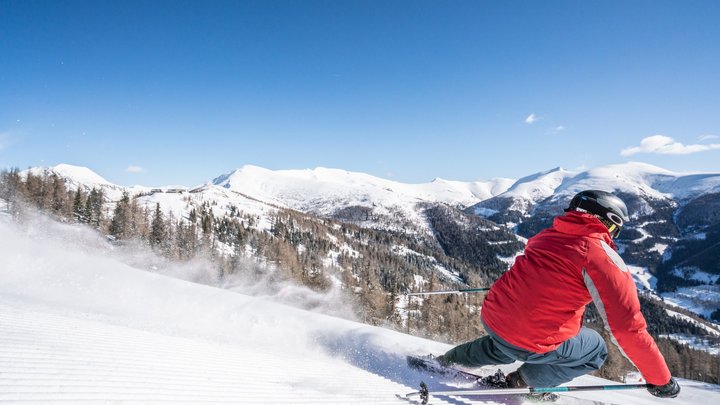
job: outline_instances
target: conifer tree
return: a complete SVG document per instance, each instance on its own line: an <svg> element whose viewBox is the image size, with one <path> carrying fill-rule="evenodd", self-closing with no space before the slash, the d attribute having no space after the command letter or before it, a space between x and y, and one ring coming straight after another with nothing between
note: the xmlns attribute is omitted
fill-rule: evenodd
<svg viewBox="0 0 720 405"><path fill-rule="evenodd" d="M54 213L62 215L67 205L66 203L67 191L65 186L65 182L60 177L55 174L50 175L51 201L51 208Z"/></svg>
<svg viewBox="0 0 720 405"><path fill-rule="evenodd" d="M133 198L130 202L129 207L129 215L128 236L132 238L137 238L143 240L148 240L149 236L148 225L148 219L149 215L147 207L140 205L137 199Z"/></svg>
<svg viewBox="0 0 720 405"><path fill-rule="evenodd" d="M73 209L72 207L73 217L76 222L87 223L87 219L84 214L83 194L80 187L78 187L75 193L73 201Z"/></svg>
<svg viewBox="0 0 720 405"><path fill-rule="evenodd" d="M153 249L160 249L162 245L165 241L167 237L167 230L165 221L159 203L157 203L155 209L153 217L151 223L149 242Z"/></svg>
<svg viewBox="0 0 720 405"><path fill-rule="evenodd" d="M21 190L24 186L23 182L19 174L19 171L16 167L8 171L4 169L0 175L0 198L5 200L8 205L8 211L13 213L17 210L17 206L19 202L19 197L21 194Z"/></svg>
<svg viewBox="0 0 720 405"><path fill-rule="evenodd" d="M110 234L119 240L126 239L130 236L130 199L128 194L126 191L115 207L109 230Z"/></svg>
<svg viewBox="0 0 720 405"><path fill-rule="evenodd" d="M104 192L93 187L85 202L83 210L83 214L86 223L97 229L99 229L103 221L103 214Z"/></svg>

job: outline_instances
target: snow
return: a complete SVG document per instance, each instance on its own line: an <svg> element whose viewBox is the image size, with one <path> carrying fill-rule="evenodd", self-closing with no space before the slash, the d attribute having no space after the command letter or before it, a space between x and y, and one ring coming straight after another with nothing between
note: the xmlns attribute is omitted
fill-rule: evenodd
<svg viewBox="0 0 720 405"><path fill-rule="evenodd" d="M685 287L678 288L675 292L661 293L663 300L671 304L688 310L692 312L703 316L709 318L712 312L720 308L720 285L701 285L697 286Z"/></svg>
<svg viewBox="0 0 720 405"><path fill-rule="evenodd" d="M553 195L558 187L568 178L572 177L577 174L559 167L551 170L534 174L520 179L506 192L501 195L504 197L508 197L521 199L536 202L544 199Z"/></svg>
<svg viewBox="0 0 720 405"><path fill-rule="evenodd" d="M695 325L706 330L710 334L717 337L720 337L720 327L712 327L704 323L699 322L695 320L691 317L668 309L665 311L671 316L682 319Z"/></svg>
<svg viewBox="0 0 720 405"><path fill-rule="evenodd" d="M710 340L687 334L674 333L672 334L665 334L659 336L673 340L697 350L705 351L713 355L720 355L720 345Z"/></svg>
<svg viewBox="0 0 720 405"><path fill-rule="evenodd" d="M412 255L421 257L432 263L435 270L444 277L461 284L462 280L457 272L454 272L437 263L437 259L431 256L425 255L422 254L402 245L393 245L390 251L399 256L405 256ZM415 274L415 284L416 286L420 285L417 279L424 280L421 276Z"/></svg>
<svg viewBox="0 0 720 405"><path fill-rule="evenodd" d="M701 271L698 267L681 267L673 269L672 274L678 277L691 280L697 281L704 284L714 284L720 279L720 275L713 274Z"/></svg>
<svg viewBox="0 0 720 405"><path fill-rule="evenodd" d="M665 244L657 243L653 247L648 250L652 252L652 251L657 252L662 256L666 253L665 252L669 246L670 245Z"/></svg>
<svg viewBox="0 0 720 405"><path fill-rule="evenodd" d="M660 335L671 339L697 350L702 350L714 355L720 355L720 332L720 328L703 323L697 321L691 317L668 309L665 310L669 315L683 320L693 324L705 330L712 338L704 338L697 336L679 333Z"/></svg>
<svg viewBox="0 0 720 405"><path fill-rule="evenodd" d="M509 257L497 256L498 259L504 262L508 265L507 267L508 269L513 266L517 258L518 257L524 253L522 252L518 252L513 256Z"/></svg>
<svg viewBox="0 0 720 405"><path fill-rule="evenodd" d="M76 166L67 164L60 164L51 168L60 175L71 178L77 182L88 185L111 185L111 183L87 167Z"/></svg>
<svg viewBox="0 0 720 405"><path fill-rule="evenodd" d="M618 190L660 199L667 197L667 194L661 190L657 190L653 188L657 178L665 176L672 177L677 175L669 171L649 164L637 162L631 162L627 163L610 165L589 170L583 173L572 182L572 188L575 192L585 189L593 188L607 190Z"/></svg>
<svg viewBox="0 0 720 405"><path fill-rule="evenodd" d="M158 202L164 214L172 213L175 217L186 217L191 209L205 202L211 203L217 217L229 213L231 208L262 219L268 212L282 208L288 208L312 214L328 216L345 207L364 207L372 210L372 219L362 225L406 232L429 232L429 227L417 203L444 203L462 208L472 205L505 191L514 183L513 179L501 178L485 181L465 182L436 179L429 183L407 184L379 178L367 174L335 169L321 168L301 170L270 170L255 166L247 165L194 188L179 186L155 188L136 186L128 187L112 184L87 168L63 164L50 168L34 168L29 170L37 174L54 173L65 178L70 189L100 187L109 201L118 202L126 192L131 196L140 196L139 202L153 209ZM269 224L260 222L259 229L266 229Z"/></svg>
<svg viewBox="0 0 720 405"><path fill-rule="evenodd" d="M620 191L657 199L675 198L681 200L687 200L701 194L720 191L720 173L679 173L666 170L649 164L638 162L630 162L600 167L580 172L566 170L558 168L528 176L519 180L506 191L498 196L511 198L521 201L537 202L549 197L555 200L569 199L577 192L588 189L598 189L610 191Z"/></svg>
<svg viewBox="0 0 720 405"><path fill-rule="evenodd" d="M415 391L420 380L428 380L431 390L450 387L404 365L404 355L412 353L441 353L448 349L447 345L348 320L275 303L270 294L250 296L237 291L224 290L141 270L120 260L101 236L79 226L35 222L18 226L0 218L0 325L0 372L0 401L19 403L142 403L345 404L399 404L394 394ZM683 392L677 400L658 400L643 390L619 393L563 393L563 403L579 404L616 403L710 404L720 402L720 387L682 380ZM433 398L433 404L463 403L470 404L488 403L475 398ZM585 375L572 383L579 384L602 384L606 381ZM328 306L344 306L342 298L327 296ZM503 366L507 372L518 365ZM180 273L188 269L180 269L167 274Z"/></svg>
<svg viewBox="0 0 720 405"><path fill-rule="evenodd" d="M462 280L459 274L460 273L454 272L439 264L435 263L434 266L435 271L436 271L442 275L446 278L451 280L457 283L462 283Z"/></svg>
<svg viewBox="0 0 720 405"><path fill-rule="evenodd" d="M475 215L485 217L490 217L498 213L499 213L499 211L493 209L481 207L475 207L474 210Z"/></svg>
<svg viewBox="0 0 720 405"><path fill-rule="evenodd" d="M421 256L421 254L403 245L393 245L390 250L395 254L399 256L405 256L412 255Z"/></svg>
<svg viewBox="0 0 720 405"><path fill-rule="evenodd" d="M505 178L497 178L485 181L466 182L438 179L428 183L408 184L384 179L365 174L337 169L321 168L298 170L270 170L255 166L247 165L218 177L189 192L208 200L217 199L225 207L235 203L242 211L257 212L263 206L286 207L305 212L327 215L342 207L357 206L372 208L377 213L391 216L398 212L403 213L408 220L419 224L423 223L415 207L418 202L432 202L463 206L470 206L496 196L514 198L518 210L528 210L533 203L549 197L556 199L568 199L582 189L598 189L624 191L655 198L675 198L683 200L705 193L720 191L720 173L678 173L640 162L631 162L601 167L581 172L556 168L528 176L516 181ZM170 210L177 214L183 213L169 200L185 198L188 193L170 193L170 189L184 189L180 186L157 189L142 186L126 187L112 184L88 168L62 164L51 168L30 169L37 172L50 170L69 179L71 184L102 187L110 199L117 201L125 190L134 196L141 193L150 194L143 199L149 204L161 203L164 212ZM485 216L492 215L492 211L477 212Z"/></svg>
<svg viewBox="0 0 720 405"><path fill-rule="evenodd" d="M631 265L626 265L632 275L636 285L639 290L645 290L656 291L657 283L656 277L652 275L646 267L643 267Z"/></svg>
<svg viewBox="0 0 720 405"><path fill-rule="evenodd" d="M572 172L557 168L518 180L496 179L485 182L459 182L439 179L423 184L406 184L337 169L287 170L273 171L249 165L186 192L170 192L172 188L154 189L140 186L124 187L112 184L87 168L68 165L31 169L35 174L50 170L69 179L68 187L102 187L109 199L116 201L126 192L135 195L144 194L139 200L152 208L158 202L164 213L184 218L193 207L209 201L216 216L226 215L233 208L255 218L255 226L262 230L270 230L269 214L280 206L327 215L340 207L356 205L372 208L376 212L394 218L403 218L421 228L424 221L416 206L418 202L440 202L452 205L469 205L497 195L516 196L524 208L544 198L568 198L580 189L595 188L632 192L655 198L688 198L703 193L720 191L720 174L680 174L642 163L631 162L579 172ZM21 244L23 232L33 232L32 241L49 248L36 255L31 241L17 255L12 243L3 246L0 261L0 303L7 306L0 309L0 315L16 311L41 325L47 315L97 321L101 325L125 327L130 332L154 333L159 341L167 337L218 341L242 352L233 339L241 327L231 321L236 314L223 312L220 308L234 308L242 297L252 301L260 299L233 293L232 299L221 293L222 298L206 307L204 302L184 303L191 296L195 298L197 285L179 287L174 280L158 274L138 273L137 267L154 268L160 273L195 281L214 277L206 267L190 264L181 269L166 269L167 264L149 266L141 262L148 259L141 255L132 260L120 260L105 240L75 229L68 229L63 243L44 234L42 224L26 224L27 229L0 228L0 239ZM720 285L683 288L662 296L666 301L689 308L695 312L706 316L719 307ZM654 279L644 268L636 268L633 275L640 288L654 288ZM708 283L716 281L718 276L694 272L689 277ZM212 330L222 324L234 326L236 330L223 332L219 338ZM328 265L335 263L338 253L349 250L345 245L328 255ZM281 294L268 292L258 294L264 297L262 308ZM664 244L657 244L651 249L668 257L671 253ZM326 336L329 323L319 326L309 334ZM282 295L296 301L301 298L284 290ZM394 336L388 340L406 344L404 337ZM457 277L438 265L437 270L449 277ZM418 254L398 247L397 254ZM25 276L16 270L22 267L31 269ZM116 280L117 274L131 274L127 279ZM9 221L8 215L1 214L0 221ZM158 281L145 280L149 276L159 277ZM511 264L515 257L501 258ZM296 331L291 329L281 332L294 335ZM419 352L432 350L420 345ZM263 310L259 310L256 316L265 317ZM380 371L382 378L393 380ZM275 324L286 322L278 317ZM199 312L198 308L214 308ZM16 241L11 235L20 234ZM175 286L165 292L167 285ZM344 350L355 349L341 345Z"/></svg>
<svg viewBox="0 0 720 405"><path fill-rule="evenodd" d="M325 204L320 204L330 199L338 200L336 206L368 206L377 205L406 207L421 201L471 205L505 191L513 181L509 179L495 179L483 182L462 182L437 179L429 183L415 184L407 184L379 178L366 174L336 169L320 168L301 170L280 170L274 171L251 165L247 165L214 179L211 184L242 192L262 201L303 211L322 211Z"/></svg>

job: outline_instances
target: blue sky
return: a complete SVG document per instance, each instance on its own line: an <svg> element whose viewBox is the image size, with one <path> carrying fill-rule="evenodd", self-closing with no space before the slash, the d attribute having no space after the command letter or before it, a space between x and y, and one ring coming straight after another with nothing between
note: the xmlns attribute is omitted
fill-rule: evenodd
<svg viewBox="0 0 720 405"><path fill-rule="evenodd" d="M125 185L197 185L248 163L272 169L339 168L415 184L438 178L469 181L501 177L519 177L558 166L573 169L640 160L676 171L720 171L720 1L300 1L61 1L0 0L0 167L48 166L65 163L87 166L113 182Z"/></svg>

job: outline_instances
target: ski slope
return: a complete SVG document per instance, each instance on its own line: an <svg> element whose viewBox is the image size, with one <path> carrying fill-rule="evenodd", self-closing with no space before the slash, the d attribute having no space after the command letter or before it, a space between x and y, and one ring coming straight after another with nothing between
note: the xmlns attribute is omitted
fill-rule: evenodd
<svg viewBox="0 0 720 405"><path fill-rule="evenodd" d="M19 403L80 404L84 403L303 404L403 404L395 395L415 391L420 380L428 381L431 390L452 388L445 382L405 367L404 356L410 353L442 353L450 346L387 330L275 303L268 298L250 296L141 270L125 264L97 237L80 227L43 222L28 222L19 226L0 216L0 402ZM582 393L563 395L560 404L720 404L720 387L684 380L681 397L673 400L658 400L643 390L623 393ZM518 398L457 398L431 398L432 404L522 403ZM585 376L572 384L601 384L607 381Z"/></svg>

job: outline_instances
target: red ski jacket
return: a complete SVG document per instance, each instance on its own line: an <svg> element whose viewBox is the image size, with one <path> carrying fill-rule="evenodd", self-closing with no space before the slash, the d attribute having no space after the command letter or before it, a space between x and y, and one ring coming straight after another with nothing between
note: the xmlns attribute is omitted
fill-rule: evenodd
<svg viewBox="0 0 720 405"><path fill-rule="evenodd" d="M635 283L625 264L615 250L615 246L605 226L595 217L587 213L570 212L555 218L553 226L541 232L529 240L523 254L516 259L515 264L494 283L484 302L481 315L484 323L502 339L518 347L537 353L545 353L556 349L561 343L577 334L580 329L585 306L593 301L621 350L636 366L649 384L664 385L672 378L667 365L655 342L646 330L646 322L641 313Z"/></svg>

